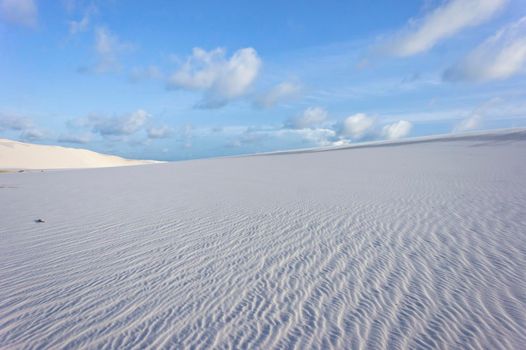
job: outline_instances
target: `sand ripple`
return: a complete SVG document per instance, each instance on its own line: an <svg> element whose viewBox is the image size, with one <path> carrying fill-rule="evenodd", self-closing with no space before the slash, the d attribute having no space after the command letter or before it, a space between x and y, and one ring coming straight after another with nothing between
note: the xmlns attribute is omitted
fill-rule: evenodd
<svg viewBox="0 0 526 350"><path fill-rule="evenodd" d="M1 177L0 202L0 347L7 349L91 348L96 349L258 348L437 349L521 349L526 342L526 142L522 139L480 145L480 140L459 140L340 151L198 161L133 168L5 175ZM42 225L32 221L39 217L47 219Z"/></svg>

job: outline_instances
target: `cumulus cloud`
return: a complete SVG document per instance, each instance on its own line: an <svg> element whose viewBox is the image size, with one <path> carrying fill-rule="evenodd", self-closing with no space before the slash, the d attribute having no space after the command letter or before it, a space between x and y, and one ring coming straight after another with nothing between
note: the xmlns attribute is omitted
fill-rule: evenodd
<svg viewBox="0 0 526 350"><path fill-rule="evenodd" d="M412 123L405 120L400 120L394 123L386 125L382 127L378 126L375 118L370 117L363 113L357 113L344 119L339 128L339 132L338 133L340 140L347 140L349 139L353 141L367 139L373 140L380 139L385 139L394 140L408 136L412 128Z"/></svg>
<svg viewBox="0 0 526 350"><path fill-rule="evenodd" d="M152 127L148 128L147 133L148 138L153 139L160 139L169 138L173 133L173 129L165 125L157 127Z"/></svg>
<svg viewBox="0 0 526 350"><path fill-rule="evenodd" d="M489 19L505 6L508 0L449 0L421 18L415 18L410 20L408 27L393 38L387 47L387 49L391 54L402 57L409 56L428 51L440 42L452 36L466 28L475 26L481 24Z"/></svg>
<svg viewBox="0 0 526 350"><path fill-rule="evenodd" d="M0 0L0 17L6 22L22 26L29 27L35 27L37 24L38 13L38 9L35 0Z"/></svg>
<svg viewBox="0 0 526 350"><path fill-rule="evenodd" d="M328 118L328 114L326 110L320 107L309 107L300 115L294 118L288 120L284 125L288 128L294 129L298 129L315 128L321 126Z"/></svg>
<svg viewBox="0 0 526 350"><path fill-rule="evenodd" d="M382 127L378 125L376 118L371 117L363 113L358 113L347 117L339 122L334 123L328 120L328 113L324 109L317 107L310 107L304 111L301 115L285 122L282 128L274 133L284 133L300 135L305 140L320 146L334 146L347 144L353 141L358 141L366 139L371 140L386 138L392 140L406 137L410 132L412 128L412 124L408 121L404 120L400 120L396 122Z"/></svg>
<svg viewBox="0 0 526 350"><path fill-rule="evenodd" d="M110 141L127 142L132 145L146 145L150 143L154 140L165 139L174 135L174 129L167 125L155 125L152 115L143 109L139 109L135 111L124 115L110 116L98 114L92 114L82 118L71 120L66 124L70 131L68 134L63 134L56 140L66 143L89 143L94 137L98 136L102 137L105 141ZM180 139L186 142L190 139L191 126L185 126L181 133Z"/></svg>
<svg viewBox="0 0 526 350"><path fill-rule="evenodd" d="M298 97L301 91L301 86L297 84L289 82L282 82L269 90L258 96L255 101L255 106L262 108L269 108L274 106L279 103L288 101Z"/></svg>
<svg viewBox="0 0 526 350"><path fill-rule="evenodd" d="M346 140L342 140L337 137L337 133L335 130L328 128L309 128L305 129L292 130L297 134L305 141L315 144L317 146L329 146L340 145L346 143Z"/></svg>
<svg viewBox="0 0 526 350"><path fill-rule="evenodd" d="M409 121L401 120L393 124L385 125L382 129L382 136L390 140L394 140L402 138L408 136L412 128L412 124Z"/></svg>
<svg viewBox="0 0 526 350"><path fill-rule="evenodd" d="M94 132L106 137L111 136L125 136L130 135L142 129L150 116L146 111L140 109L123 117L108 117L96 115L92 115L81 121L80 124L89 127Z"/></svg>
<svg viewBox="0 0 526 350"><path fill-rule="evenodd" d="M504 27L485 41L462 60L444 73L444 79L452 81L466 80L467 81L483 81L505 79L513 76L517 74L524 73L526 69L526 17L522 17L521 19Z"/></svg>
<svg viewBox="0 0 526 350"><path fill-rule="evenodd" d="M361 139L372 131L375 121L372 117L370 117L363 113L359 113L349 116L343 120L340 130L340 135L344 137L350 137L354 139Z"/></svg>
<svg viewBox="0 0 526 350"><path fill-rule="evenodd" d="M226 57L226 53L224 49L220 48L210 51L206 51L200 48L194 48L192 54L169 79L168 88L181 88L191 90L204 91L204 96L199 106L205 108L217 108L226 104L230 101L245 95L257 77L261 66L261 60L253 48L245 48L238 50L229 58Z"/></svg>
<svg viewBox="0 0 526 350"><path fill-rule="evenodd" d="M240 147L250 145L276 144L283 141L297 145L303 143L307 147L344 146L356 141L387 139L394 140L408 136L413 126L410 122L403 120L382 127L376 123L376 119L361 113L354 114L337 123L327 121L327 112L320 108L309 108L304 114L317 117L305 118L305 123L299 123L296 128L288 121L281 126L249 127L233 130L232 137L227 146L232 147Z"/></svg>
<svg viewBox="0 0 526 350"><path fill-rule="evenodd" d="M239 134L236 133L234 138L226 145L229 147L240 147L250 145L260 145L270 140L285 140L289 141L294 140L299 140L310 145L321 146L328 146L343 143L337 137L336 133L333 129L327 128L311 128L295 129L284 127L248 127Z"/></svg>

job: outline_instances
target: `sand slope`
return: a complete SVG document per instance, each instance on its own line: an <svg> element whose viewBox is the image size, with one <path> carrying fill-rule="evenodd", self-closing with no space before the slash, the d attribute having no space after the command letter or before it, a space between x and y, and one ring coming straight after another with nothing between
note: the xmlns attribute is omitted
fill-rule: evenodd
<svg viewBox="0 0 526 350"><path fill-rule="evenodd" d="M54 169L77 168L93 168L136 165L152 163L152 161L133 160L125 159L120 157L97 153L92 151L82 149L68 148L57 146L50 146L25 143L4 139L0 139L0 169Z"/></svg>
<svg viewBox="0 0 526 350"><path fill-rule="evenodd" d="M320 348L361 349L521 349L526 342L526 131L510 131L473 138L461 138L333 151L204 160L138 167L5 175L0 177L0 348L173 349L187 348L218 349L228 348L293 349ZM46 223L32 222L41 217Z"/></svg>

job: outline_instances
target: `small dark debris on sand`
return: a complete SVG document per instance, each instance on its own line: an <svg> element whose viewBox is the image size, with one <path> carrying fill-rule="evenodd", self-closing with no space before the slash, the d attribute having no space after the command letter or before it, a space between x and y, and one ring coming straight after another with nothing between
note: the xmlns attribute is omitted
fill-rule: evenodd
<svg viewBox="0 0 526 350"><path fill-rule="evenodd" d="M39 219L34 220L36 224L37 223L45 223L45 220L39 218Z"/></svg>

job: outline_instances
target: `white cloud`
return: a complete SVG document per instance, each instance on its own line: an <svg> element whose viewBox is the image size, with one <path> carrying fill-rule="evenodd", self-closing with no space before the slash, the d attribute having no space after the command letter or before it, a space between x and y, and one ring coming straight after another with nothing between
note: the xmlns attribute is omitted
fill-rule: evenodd
<svg viewBox="0 0 526 350"><path fill-rule="evenodd" d="M91 134L87 133L84 133L80 134L64 134L59 136L57 140L59 142L63 143L82 144L86 144L90 142L91 140Z"/></svg>
<svg viewBox="0 0 526 350"><path fill-rule="evenodd" d="M300 140L308 144L316 146L329 146L337 144L341 144L346 141L341 141L337 138L337 134L335 130L328 128L312 128L294 129L285 127L281 128L277 127L249 127L242 130L236 130L233 136L236 136L226 145L230 147L239 147L247 145L263 144L265 142L271 140L285 140L289 141L294 140Z"/></svg>
<svg viewBox="0 0 526 350"><path fill-rule="evenodd" d="M180 131L180 141L182 142L182 146L185 150L186 149L192 148L192 140L194 129L193 125L188 123L183 126Z"/></svg>
<svg viewBox="0 0 526 350"><path fill-rule="evenodd" d="M5 130L23 131L34 127L33 123L29 119L17 116L8 115L4 115L0 114L0 131Z"/></svg>
<svg viewBox="0 0 526 350"><path fill-rule="evenodd" d="M340 140L345 140L349 138L354 141L366 138L372 140L382 138L393 140L405 137L409 134L412 128L412 123L405 120L401 120L384 126L380 129L376 126L377 124L375 119L363 113L357 113L344 119L340 126L338 134Z"/></svg>
<svg viewBox="0 0 526 350"><path fill-rule="evenodd" d="M479 127L481 123L481 116L477 114L475 114L463 120L455 126L452 132L457 133L455 132L460 132L472 130L479 128Z"/></svg>
<svg viewBox="0 0 526 350"><path fill-rule="evenodd" d="M303 140L313 143L318 146L327 146L340 145L347 142L337 139L337 133L333 129L325 128L310 128L306 129L293 130L302 137Z"/></svg>
<svg viewBox="0 0 526 350"><path fill-rule="evenodd" d="M97 70L102 72L109 70L117 66L117 60L116 55L122 45L117 37L104 28L98 28L95 32L95 49L98 55L100 60L97 66Z"/></svg>
<svg viewBox="0 0 526 350"><path fill-rule="evenodd" d="M155 127L150 127L147 131L148 138L153 139L162 139L170 137L173 133L173 129L169 127L164 125L165 126Z"/></svg>
<svg viewBox="0 0 526 350"><path fill-rule="evenodd" d="M334 146L342 146L349 145L352 143L349 140L345 139L340 139L335 141L334 141L329 145Z"/></svg>
<svg viewBox="0 0 526 350"><path fill-rule="evenodd" d="M412 128L412 124L410 122L403 120L398 121L398 122L384 126L382 130L382 136L390 140L394 140L402 138L408 136Z"/></svg>
<svg viewBox="0 0 526 350"><path fill-rule="evenodd" d="M519 20L506 26L489 38L468 55L461 61L454 66L447 70L444 74L444 79L455 81L459 80L476 81L483 81L505 79L517 74L524 73L526 69L526 16Z"/></svg>
<svg viewBox="0 0 526 350"><path fill-rule="evenodd" d="M282 82L272 88L268 91L264 93L257 97L255 102L256 106L264 108L268 108L272 107L281 102L288 101L298 97L301 91L301 87L297 84L289 82Z"/></svg>
<svg viewBox="0 0 526 350"><path fill-rule="evenodd" d="M81 19L76 21L74 20L69 21L68 25L69 27L69 31L70 35L74 35L78 33L84 32L88 29L91 22L91 18L96 12L96 8L93 4L92 6L88 7L85 12L82 18Z"/></svg>
<svg viewBox="0 0 526 350"><path fill-rule="evenodd" d="M407 28L396 36L387 47L388 51L397 56L409 56L428 51L441 41L452 36L466 28L478 25L486 21L502 9L508 0L449 0L426 15L421 18L411 19Z"/></svg>
<svg viewBox="0 0 526 350"><path fill-rule="evenodd" d="M200 48L194 48L192 54L180 68L170 77L168 86L172 88L179 88L204 91L205 95L200 107L211 108L220 107L232 100L242 96L247 92L257 77L261 66L261 60L253 48L244 48L236 51L231 57L227 59L225 50L220 48L208 52Z"/></svg>
<svg viewBox="0 0 526 350"><path fill-rule="evenodd" d="M247 145L259 144L269 139L276 131L260 130L255 129L251 128L248 128L236 138L227 143L227 147L241 147Z"/></svg>
<svg viewBox="0 0 526 350"><path fill-rule="evenodd" d="M42 139L46 136L45 132L37 127L31 120L27 118L14 115L0 114L0 131L9 131L20 132L19 137L20 139L28 141L34 141Z"/></svg>
<svg viewBox="0 0 526 350"><path fill-rule="evenodd" d="M72 36L78 33L86 31L89 25L90 20L88 16L85 15L81 20L77 21L71 20L73 21L69 21L69 32Z"/></svg>
<svg viewBox="0 0 526 350"><path fill-rule="evenodd" d="M320 107L309 107L299 116L293 118L286 122L286 127L293 129L299 129L314 128L318 127L327 121L328 115L327 111Z"/></svg>
<svg viewBox="0 0 526 350"><path fill-rule="evenodd" d="M130 50L134 47L131 44L123 42L114 34L110 32L107 28L101 27L97 27L94 32L95 36L94 50L97 55L97 60L96 64L88 67L83 67L79 68L79 72L85 72L106 73L117 70L121 67L118 60L120 54Z"/></svg>
<svg viewBox="0 0 526 350"><path fill-rule="evenodd" d="M40 130L35 128L31 128L31 129L24 130L20 135L21 140L32 141L37 141L43 139L45 136L44 132Z"/></svg>
<svg viewBox="0 0 526 350"><path fill-rule="evenodd" d="M106 117L94 115L90 116L80 124L90 127L92 131L103 136L123 136L130 135L142 129L150 115L145 111L140 109L124 117Z"/></svg>
<svg viewBox="0 0 526 350"><path fill-rule="evenodd" d="M362 138L372 131L371 130L374 125L374 119L370 117L363 113L358 113L348 117L343 121L340 132L341 136L346 137L350 137L356 139Z"/></svg>
<svg viewBox="0 0 526 350"><path fill-rule="evenodd" d="M297 145L302 143L307 147L344 146L356 141L371 140L375 140L386 138L394 140L408 136L411 130L412 126L410 122L403 120L387 125L382 128L378 128L375 119L362 113L359 113L348 117L340 123L328 123L324 122L320 123L325 117L317 119L315 123L309 123L296 128L286 123L281 127L274 126L235 128L232 129L231 140L227 145L230 147L239 147L247 145L264 144L262 143L273 144L285 141ZM328 113L323 110L323 114Z"/></svg>
<svg viewBox="0 0 526 350"><path fill-rule="evenodd" d="M38 17L38 9L35 0L0 0L0 17L7 22L27 27L34 27L37 25Z"/></svg>
<svg viewBox="0 0 526 350"><path fill-rule="evenodd" d="M151 66L141 68L137 67L133 68L130 73L129 79L133 82L137 82L143 80L150 80L161 79L162 75L161 71L158 67L154 65L149 65Z"/></svg>
<svg viewBox="0 0 526 350"><path fill-rule="evenodd" d="M496 97L486 101L480 105L474 110L464 119L454 126L452 133L474 130L480 128L484 118L489 114L497 115L507 108L503 107L504 102L500 97Z"/></svg>

